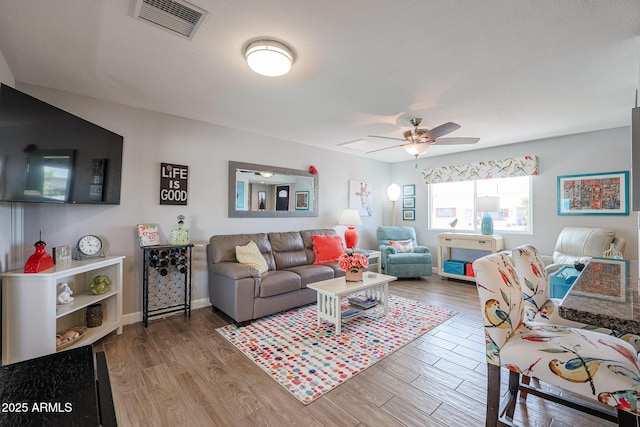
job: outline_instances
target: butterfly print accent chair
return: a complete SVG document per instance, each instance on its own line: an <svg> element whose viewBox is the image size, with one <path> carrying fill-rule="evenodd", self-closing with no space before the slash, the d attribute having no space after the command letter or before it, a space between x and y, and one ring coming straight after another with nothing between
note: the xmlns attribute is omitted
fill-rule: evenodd
<svg viewBox="0 0 640 427"><path fill-rule="evenodd" d="M536 323L524 323L525 304L521 286L510 258L506 253L496 253L480 258L473 263L484 325L487 363L487 403L486 426L512 425L517 395L521 391L576 409L622 425L635 425L640 393L640 367L634 347L619 338L592 331L559 325ZM562 395L554 394L547 390L521 383L521 374L563 389ZM508 392L503 403L500 403L501 368L506 368L509 372ZM579 403L563 390L568 391L583 398ZM602 403L617 408L612 410Z"/></svg>

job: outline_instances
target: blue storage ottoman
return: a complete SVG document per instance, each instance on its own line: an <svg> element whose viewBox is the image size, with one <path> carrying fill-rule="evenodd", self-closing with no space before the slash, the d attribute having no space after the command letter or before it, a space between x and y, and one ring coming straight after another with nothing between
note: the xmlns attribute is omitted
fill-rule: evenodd
<svg viewBox="0 0 640 427"><path fill-rule="evenodd" d="M443 264L444 264L444 272L447 273L461 275L465 275L465 266L467 263L466 261L454 260L445 260Z"/></svg>
<svg viewBox="0 0 640 427"><path fill-rule="evenodd" d="M580 273L573 266L564 266L559 269L550 275L550 298L563 298L571 287Z"/></svg>

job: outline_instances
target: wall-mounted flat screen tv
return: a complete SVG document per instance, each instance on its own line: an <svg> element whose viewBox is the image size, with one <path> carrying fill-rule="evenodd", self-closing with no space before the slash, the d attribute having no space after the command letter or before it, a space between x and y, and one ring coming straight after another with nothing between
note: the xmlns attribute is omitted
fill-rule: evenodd
<svg viewBox="0 0 640 427"><path fill-rule="evenodd" d="M117 134L3 84L0 87L0 202L38 202L100 204L120 204L123 141L123 137Z"/></svg>

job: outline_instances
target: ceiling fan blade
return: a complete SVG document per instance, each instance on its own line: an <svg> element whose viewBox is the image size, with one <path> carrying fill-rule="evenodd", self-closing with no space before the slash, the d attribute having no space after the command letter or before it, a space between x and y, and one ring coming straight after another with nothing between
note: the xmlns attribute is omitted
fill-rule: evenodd
<svg viewBox="0 0 640 427"><path fill-rule="evenodd" d="M447 123L443 124L432 129L428 130L426 134L430 141L431 140L436 139L447 134L452 132L460 128L460 125L452 122Z"/></svg>
<svg viewBox="0 0 640 427"><path fill-rule="evenodd" d="M438 145L453 145L470 144L474 144L478 142L481 138L467 137L459 137L455 138L437 138L433 144Z"/></svg>
<svg viewBox="0 0 640 427"><path fill-rule="evenodd" d="M389 137L383 136L372 135L368 135L369 138L377 138L390 139L400 141L404 141L404 139L400 138Z"/></svg>
<svg viewBox="0 0 640 427"><path fill-rule="evenodd" d="M385 150L393 148L401 147L402 146L406 144L402 144L400 145L396 145L388 147L378 149L365 152L365 154L368 154ZM392 139L394 138L389 138Z"/></svg>

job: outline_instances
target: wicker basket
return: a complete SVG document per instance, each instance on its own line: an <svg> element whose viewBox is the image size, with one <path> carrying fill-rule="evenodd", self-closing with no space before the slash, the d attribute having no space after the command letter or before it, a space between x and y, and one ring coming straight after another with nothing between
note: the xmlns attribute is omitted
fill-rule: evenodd
<svg viewBox="0 0 640 427"><path fill-rule="evenodd" d="M83 338L86 332L87 328L83 326L76 326L78 327L73 327L66 331L58 332L56 338L63 337L66 333L73 332L77 332L78 334L75 339L69 340L64 341L58 345L56 345L56 351L64 349L74 344Z"/></svg>

